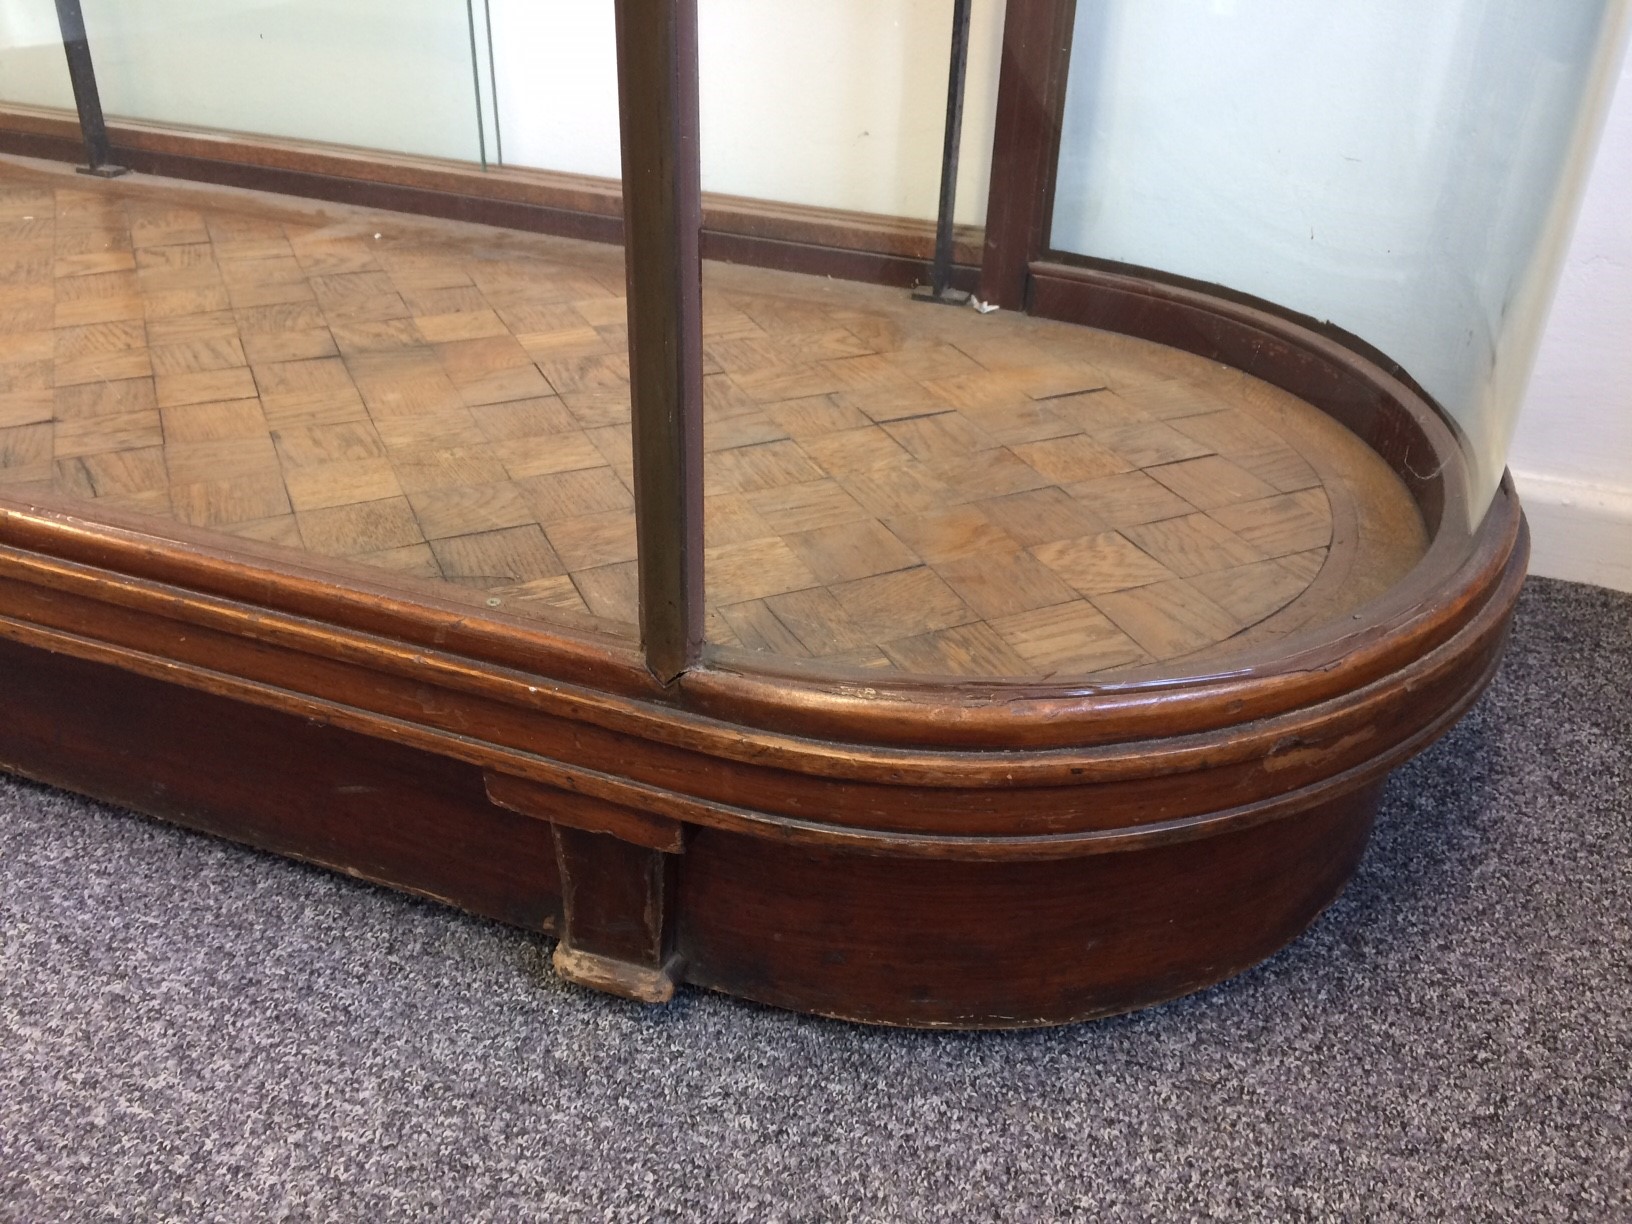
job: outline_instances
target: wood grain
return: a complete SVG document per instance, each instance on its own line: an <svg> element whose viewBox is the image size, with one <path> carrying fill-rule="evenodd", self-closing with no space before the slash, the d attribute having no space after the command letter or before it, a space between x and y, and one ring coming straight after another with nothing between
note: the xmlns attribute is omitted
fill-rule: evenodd
<svg viewBox="0 0 1632 1224"><path fill-rule="evenodd" d="M1207 360L1140 341L1034 319L923 310L884 290L710 264L702 320L707 625L715 645L875 669L960 675L1104 674L1169 658L1200 665L1210 653L1344 615L1421 557L1427 538L1409 493L1376 454L1297 398ZM510 614L633 637L636 616L634 484L624 270L615 254L593 245L343 209L318 214L274 199L129 182L99 183L8 167L0 175L0 210L36 218L14 237L0 279L0 409L0 496L49 491L363 566L410 591L427 583ZM80 258L98 252L132 255L129 268Z"/></svg>

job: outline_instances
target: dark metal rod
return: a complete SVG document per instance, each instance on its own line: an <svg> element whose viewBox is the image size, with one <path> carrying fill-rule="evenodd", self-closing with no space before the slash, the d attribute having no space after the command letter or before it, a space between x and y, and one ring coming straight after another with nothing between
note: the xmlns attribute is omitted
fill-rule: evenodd
<svg viewBox="0 0 1632 1224"><path fill-rule="evenodd" d="M483 171L488 168L480 73L474 10L471 0L466 0L467 20L472 71L473 95L477 128L479 158Z"/></svg>
<svg viewBox="0 0 1632 1224"><path fill-rule="evenodd" d="M932 289L937 298L944 296L949 286L954 249L953 244L954 215L968 51L972 0L954 0L948 90L948 96L934 262L932 272Z"/></svg>
<svg viewBox="0 0 1632 1224"><path fill-rule="evenodd" d="M649 668L665 684L697 662L703 639L703 456L700 232L702 219L699 156L697 0L616 0L618 65L641 638Z"/></svg>
<svg viewBox="0 0 1632 1224"><path fill-rule="evenodd" d="M112 165L106 126L88 42L80 0L55 0L71 84L76 103L90 171L93 175L123 173L122 169Z"/></svg>
<svg viewBox="0 0 1632 1224"><path fill-rule="evenodd" d="M487 43L490 91L492 101L495 149L495 161L500 165L504 164L499 98L497 89L496 60L494 54L491 6L488 0L483 0L484 16L484 25Z"/></svg>

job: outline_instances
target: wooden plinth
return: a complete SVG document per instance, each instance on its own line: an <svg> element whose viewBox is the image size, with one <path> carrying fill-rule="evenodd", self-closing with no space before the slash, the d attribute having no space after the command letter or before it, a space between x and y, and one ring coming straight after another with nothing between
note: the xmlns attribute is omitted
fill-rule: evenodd
<svg viewBox="0 0 1632 1224"><path fill-rule="evenodd" d="M131 670L132 655L0 622L0 633L51 644L52 651L0 641L6 717L0 724L0 766L180 822L560 937L554 964L568 980L649 1003L665 1001L682 981L781 1006L874 1023L962 1027L1027 1027L1109 1015L1194 991L1249 967L1293 938L1340 893L1363 852L1383 774L1443 732L1490 679L1522 575L1522 550L1494 575L1496 585L1460 629L1424 657L1346 697L1261 723L1067 753L875 752L756 734L729 758L619 736L598 755L602 772L517 750L476 752L454 735L399 734L334 706L275 691L216 693L232 686L194 674L189 688ZM797 748L796 773L744 761ZM678 717L669 739L708 739L711 729ZM118 664L73 657L98 652Z"/></svg>
<svg viewBox="0 0 1632 1224"><path fill-rule="evenodd" d="M1522 516L1508 486L1487 514L1471 514L1457 439L1422 397L1365 358L1272 314L1127 276L1040 267L1039 307L1097 327L909 306L864 288L710 267L710 644L702 665L665 688L645 668L631 636L627 408L615 256L528 236L296 217L271 206L42 176L0 194L0 763L8 769L559 936L558 970L585 985L657 1002L684 981L793 1008L882 1023L995 1027L1062 1022L1141 1006L1225 978L1290 940L1342 888L1362 850L1380 780L1465 710L1495 668L1526 560Z"/></svg>

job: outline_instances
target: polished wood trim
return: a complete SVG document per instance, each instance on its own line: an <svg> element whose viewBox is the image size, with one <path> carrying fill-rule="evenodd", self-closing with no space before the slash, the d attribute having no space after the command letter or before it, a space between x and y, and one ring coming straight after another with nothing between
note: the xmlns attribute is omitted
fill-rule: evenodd
<svg viewBox="0 0 1632 1224"><path fill-rule="evenodd" d="M1214 731L1196 734L1181 703L1143 728L1144 739L1092 747L862 749L844 741L804 739L482 667L421 647L405 647L326 626L6 550L0 552L0 636L432 750L489 770L675 820L786 840L878 844L909 853L1023 856L1114 851L1145 840L1207 835L1219 821L1255 819L1270 805L1356 769L1383 768L1480 686L1499 652L1525 559L1522 537L1505 550L1474 611L1447 640L1425 649L1383 677L1300 707L1296 685L1270 689L1281 705L1255 711L1215 697ZM1074 722L1082 742L1126 713L1083 694ZM1492 546L1509 535L1500 522L1486 540ZM1510 500L1495 519L1518 513Z"/></svg>
<svg viewBox="0 0 1632 1224"><path fill-rule="evenodd" d="M459 162L231 133L220 133L117 120L108 129L114 159L141 173L612 243L622 242L621 187L616 179L507 166L483 168ZM705 192L702 248L706 258L816 275L905 287L928 280L935 238L934 222ZM63 112L0 104L0 153L74 163L84 152L77 122ZM981 246L981 228L960 225L956 230L954 286L974 289Z"/></svg>
<svg viewBox="0 0 1632 1224"><path fill-rule="evenodd" d="M0 498L0 544L22 553L83 565L115 575L114 583L131 578L173 587L204 597L279 613L411 647L431 647L480 664L619 694L650 694L661 691L636 651L622 638L552 623L546 631L533 621L473 609L445 598L434 586L370 571L362 567L313 557L291 562L287 549L274 549L169 521L159 528L150 517L99 509L96 521L85 519L83 501L34 493L26 505Z"/></svg>
<svg viewBox="0 0 1632 1224"><path fill-rule="evenodd" d="M66 584L36 593L15 574L0 583L0 636L444 755L515 779L636 809L669 820L795 843L863 847L918 857L1029 859L1117 852L1193 838L1286 815L1323 796L1352 789L1426 744L1483 687L1498 659L1525 563L1522 538L1476 617L1450 640L1383 680L1340 699L1197 736L1173 727L1143 742L1075 751L861 753L839 742L778 742L748 728L733 728L740 743L709 741L694 719L657 707L616 732L575 716L597 712L581 695L517 684L507 692L496 676L480 688L434 672L424 652L406 652L395 669L389 656L335 662L297 648L319 636L312 629L244 616L179 632L164 601L148 615L96 601L94 586Z"/></svg>
<svg viewBox="0 0 1632 1224"><path fill-rule="evenodd" d="M686 826L678 821L653 816L643 811L559 788L546 786L498 773L489 772L485 776L486 793L490 801L501 807L542 820L592 833L604 834L632 844L669 854L684 852Z"/></svg>
<svg viewBox="0 0 1632 1224"><path fill-rule="evenodd" d="M641 638L648 666L666 684L696 663L704 640L702 291L699 96L696 0L616 0L616 19L624 178L625 240Z"/></svg>
<svg viewBox="0 0 1632 1224"><path fill-rule="evenodd" d="M1045 251L1050 221L1077 0L1007 0L980 286L981 297L1006 309L1019 310L1027 307L1028 266Z"/></svg>

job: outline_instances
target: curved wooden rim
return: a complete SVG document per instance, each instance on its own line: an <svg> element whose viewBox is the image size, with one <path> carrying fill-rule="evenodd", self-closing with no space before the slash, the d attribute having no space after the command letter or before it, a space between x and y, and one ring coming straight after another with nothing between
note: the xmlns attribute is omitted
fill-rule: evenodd
<svg viewBox="0 0 1632 1224"><path fill-rule="evenodd" d="M1230 362L1315 404L1349 427L1400 472L1436 531L1427 555L1405 579L1365 609L1350 631L1325 624L1209 664L1206 675L1131 674L1105 683L992 681L882 676L876 672L832 670L721 650L667 691L653 679L630 644L586 630L541 625L353 578L340 583L321 567L227 553L219 541L166 524L163 538L127 519L122 526L90 522L61 506L0 509L0 545L278 612L440 657L438 668L464 684L497 666L514 679L545 679L553 701L570 704L574 717L713 756L829 776L958 778L990 753L1002 753L1008 785L1040 785L1058 769L1082 770L1084 749L1123 744L1151 770L1150 738L1168 741L1319 705L1405 668L1453 636L1492 597L1518 546L1521 518L1510 485L1505 485L1476 531L1470 533L1464 463L1456 438L1431 404L1369 360L1287 319L1201 293L1113 273L1068 269L1079 291L1062 313ZM1051 750L1076 750L1068 767Z"/></svg>
<svg viewBox="0 0 1632 1224"><path fill-rule="evenodd" d="M1428 399L1367 357L1290 318L1193 289L1112 271L1038 264L1038 313L1162 343L1223 362L1302 398L1344 425L1381 456L1410 489L1433 536L1428 551L1407 577L1355 615L1353 631L1318 623L1275 641L1208 657L1201 672L1177 675L1157 664L1098 682L940 679L835 669L738 650L714 650L708 667L681 680L691 706L722 718L801 734L879 743L966 744L972 746L1108 743L1221 726L1305 705L1366 684L1449 638L1487 598L1518 543L1520 515L1508 481L1474 529L1464 455L1456 429Z"/></svg>
<svg viewBox="0 0 1632 1224"><path fill-rule="evenodd" d="M1493 595L1455 636L1393 675L1316 707L1221 731L1075 752L1003 753L858 753L843 746L743 741L747 753L695 755L720 746L712 728L676 712L641 731L667 730L692 751L632 741L628 728L600 734L578 703L562 708L561 692L495 677L444 674L454 661L404 647L394 661L407 679L392 686L385 655L373 651L340 661L373 677L372 709L337 701L336 666L295 650L321 629L239 608L217 607L217 617L200 616L196 595L132 584L114 600L83 598L106 581L84 572L71 581L62 562L0 556L0 636L375 735L561 790L653 813L662 818L780 841L912 856L972 860L1058 858L1181 841L1262 823L1363 784L1426 745L1473 701L1497 663L1524 569L1522 540ZM16 589L29 568L41 594L19 607ZM191 613L183 636L165 612ZM804 749L798 762L774 750ZM562 753L561 723L574 750ZM809 770L802 784L789 765Z"/></svg>
<svg viewBox="0 0 1632 1224"><path fill-rule="evenodd" d="M84 517L85 503L62 497L33 495L28 504L0 497L0 546L304 617L327 624L459 654L470 659L633 696L651 696L662 692L633 643L613 635L558 622L548 625L439 598L434 586L320 558L292 560L288 551L248 540L229 541L179 522L165 522L159 535L152 519L125 513L100 513L99 521Z"/></svg>
<svg viewBox="0 0 1632 1224"><path fill-rule="evenodd" d="M109 562L142 540L120 537L108 558L105 529L23 511L0 511L0 540L11 545L0 558L0 572L38 587L74 592L188 625L216 627L248 641L271 640L314 657L367 661L374 670L495 698L521 709L549 710L614 732L727 759L824 776L961 786L968 771L1001 764L1008 786L1050 785L1138 762L1142 773L1154 768L1148 744L1129 743L1149 734L1177 748L1180 737L1217 726L1235 726L1317 704L1389 673L1398 644L1375 628L1355 633L1345 667L1307 668L1283 679L1304 701L1250 674L1175 685L1081 690L1075 722L1097 718L1063 746L1037 734L1028 717L1039 703L1000 685L920 686L920 701L940 700L941 725L927 743L862 745L842 731L818 745L776 726L745 727L705 711L652 702L660 691L630 652L618 653L585 639L555 661L573 665L548 678L526 666L528 639L460 609L425 608L345 589L314 575L274 572L149 538L149 577L110 582ZM1480 533L1484 546L1446 584L1466 591L1457 624L1478 612L1510 566L1521 521L1514 498L1503 496ZM1008 698L1018 707L1006 724L1008 732L1034 735L1025 747L974 739ZM1408 663L1444 640L1445 617L1421 616L1412 626ZM465 645L500 645L511 658L496 667L465 655ZM840 702L873 704L867 693L839 691ZM343 624L353 609L368 618L360 628ZM609 673L628 682L625 690L601 683ZM733 676L703 673L713 684L729 684Z"/></svg>

